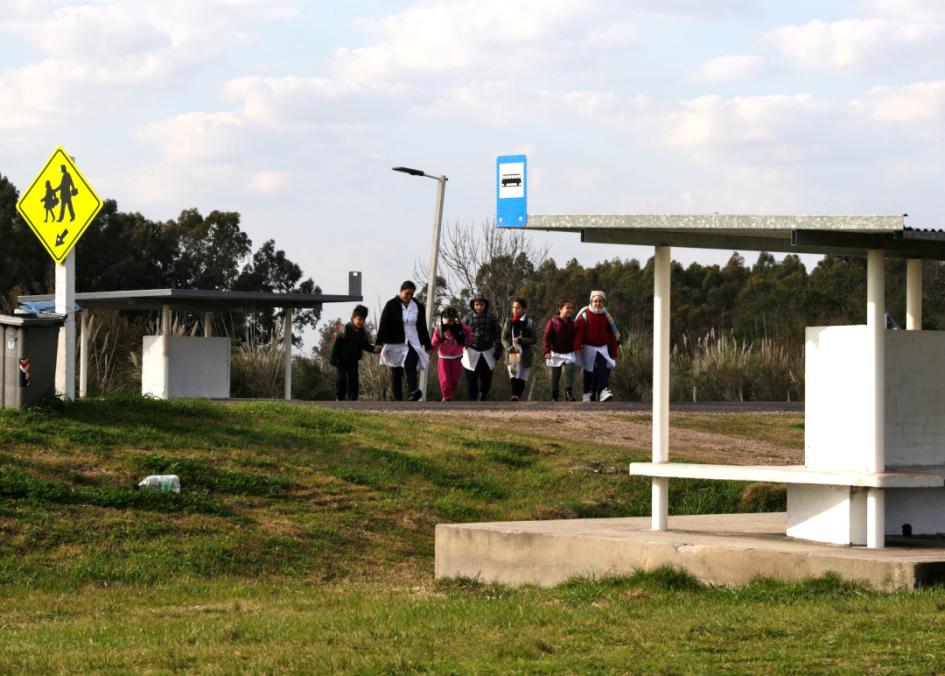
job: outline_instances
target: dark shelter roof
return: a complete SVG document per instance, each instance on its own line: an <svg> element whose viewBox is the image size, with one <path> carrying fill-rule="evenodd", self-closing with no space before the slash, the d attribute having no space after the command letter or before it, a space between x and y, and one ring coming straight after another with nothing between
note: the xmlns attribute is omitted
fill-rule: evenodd
<svg viewBox="0 0 945 676"><path fill-rule="evenodd" d="M642 214L616 215L584 214L529 215L526 229L536 230L578 232L583 242L647 245L668 245L673 247L865 256L868 249L882 249L891 257L918 258L945 260L945 231L910 228L905 225L905 215L818 215Z"/></svg>
<svg viewBox="0 0 945 676"><path fill-rule="evenodd" d="M206 290L190 289L153 289L149 290L136 290L76 293L75 302L82 307L92 309L145 310L160 309L166 305L177 311L205 312L212 311L239 312L262 308L318 308L324 303L361 302L362 295L340 295ZM20 303L39 303L53 301L54 295L30 295L17 298Z"/></svg>

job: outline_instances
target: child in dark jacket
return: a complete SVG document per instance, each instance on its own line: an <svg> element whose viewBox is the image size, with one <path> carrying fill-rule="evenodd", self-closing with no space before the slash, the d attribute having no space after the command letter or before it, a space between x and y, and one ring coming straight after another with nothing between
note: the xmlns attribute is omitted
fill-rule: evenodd
<svg viewBox="0 0 945 676"><path fill-rule="evenodd" d="M351 319L337 335L331 347L329 359L331 365L336 367L336 400L341 401L346 400L357 401L359 394L359 362L363 352L375 352L375 347L371 343L364 325L369 310L363 305L357 305L353 310Z"/></svg>
<svg viewBox="0 0 945 676"><path fill-rule="evenodd" d="M446 307L441 315L441 322L434 332L432 339L432 346L437 349L438 361L438 372L443 402L451 401L462 377L463 367L461 362L465 346L472 342L472 334L470 328L465 324L459 321L458 314L453 307Z"/></svg>
<svg viewBox="0 0 945 676"><path fill-rule="evenodd" d="M536 342L533 320L527 316L528 303L526 299L519 297L512 299L510 319L504 324L502 336L503 343L508 353L508 369L512 392L511 401L518 401L522 398L530 373L532 362L532 347Z"/></svg>
<svg viewBox="0 0 945 676"><path fill-rule="evenodd" d="M559 402L559 387L562 369L565 373L565 397L567 401L574 401L573 390L575 364L574 339L574 324L573 320L574 304L568 300L559 300L557 304L558 314L549 319L545 327L543 338L543 351L546 365L551 368L551 395L552 401Z"/></svg>
<svg viewBox="0 0 945 676"><path fill-rule="evenodd" d="M472 339L465 347L462 363L465 370L469 401L486 400L492 384L493 370L502 353L501 331L502 327L496 315L490 309L490 302L481 292L477 292L470 301L470 312L463 322L470 327Z"/></svg>

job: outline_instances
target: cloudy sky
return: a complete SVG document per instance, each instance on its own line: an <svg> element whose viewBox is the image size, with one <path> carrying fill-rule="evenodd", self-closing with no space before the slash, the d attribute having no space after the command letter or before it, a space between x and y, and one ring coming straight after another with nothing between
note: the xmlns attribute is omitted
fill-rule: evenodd
<svg viewBox="0 0 945 676"><path fill-rule="evenodd" d="M909 213L912 226L945 226L942 190L945 173L945 2L930 0L771 1L767 0L498 0L306 2L239 0L137 2L110 0L84 3L0 0L0 171L23 189L58 143L66 147L101 195L117 199L120 209L164 220L189 207L239 211L256 246L271 237L327 292L345 292L348 269L363 270L365 298L373 309L429 254L435 183L389 171L396 164L448 175L445 221L478 223L495 216L494 161L499 153L529 154L529 212L660 212ZM649 255L645 249L580 245L573 234L544 238L558 262ZM677 251L683 261L719 262L724 254ZM326 308L327 318L348 310Z"/></svg>

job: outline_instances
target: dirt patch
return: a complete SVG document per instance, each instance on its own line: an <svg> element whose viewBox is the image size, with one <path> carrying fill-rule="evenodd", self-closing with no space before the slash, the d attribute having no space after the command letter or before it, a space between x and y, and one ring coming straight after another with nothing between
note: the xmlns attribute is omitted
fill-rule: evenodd
<svg viewBox="0 0 945 676"><path fill-rule="evenodd" d="M476 411L475 415L446 412L435 414L436 421L474 429L490 429L496 427L496 422L510 423L519 422L529 435L551 439L588 442L597 444L622 445L638 452L648 453L651 446L652 427L649 422L627 420L625 414L589 411L552 413L543 411L484 411ZM670 429L670 458L677 460L690 460L694 462L748 465L775 464L803 464L803 449L785 446L738 436L692 430L674 426ZM430 411L402 412L411 415L430 416Z"/></svg>

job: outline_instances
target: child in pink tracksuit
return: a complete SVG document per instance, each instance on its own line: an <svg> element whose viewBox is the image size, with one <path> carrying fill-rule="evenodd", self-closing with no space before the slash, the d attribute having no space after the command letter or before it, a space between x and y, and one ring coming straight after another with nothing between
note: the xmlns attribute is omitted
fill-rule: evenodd
<svg viewBox="0 0 945 676"><path fill-rule="evenodd" d="M463 367L461 361L465 345L471 344L472 336L470 327L460 321L456 309L448 307L441 313L441 322L435 331L432 340L432 346L437 349L438 361L438 372L442 395L442 402L451 401L463 374Z"/></svg>

